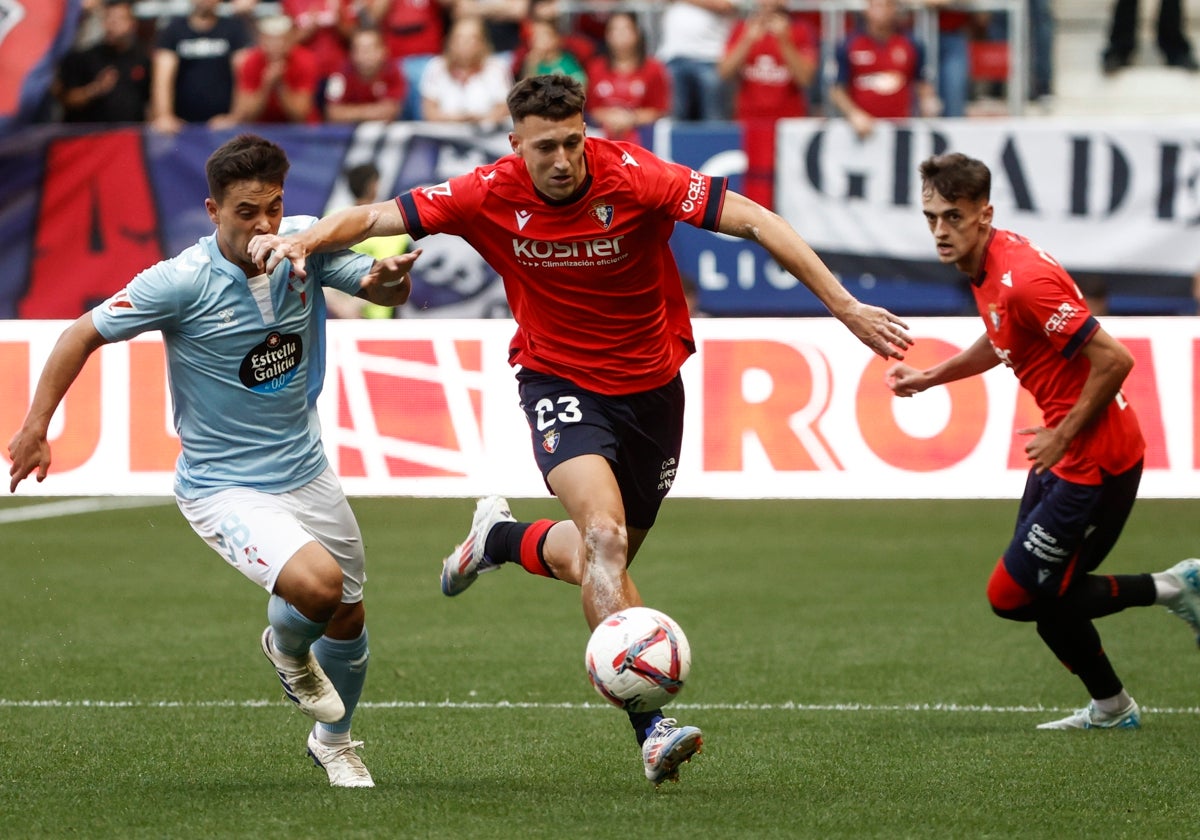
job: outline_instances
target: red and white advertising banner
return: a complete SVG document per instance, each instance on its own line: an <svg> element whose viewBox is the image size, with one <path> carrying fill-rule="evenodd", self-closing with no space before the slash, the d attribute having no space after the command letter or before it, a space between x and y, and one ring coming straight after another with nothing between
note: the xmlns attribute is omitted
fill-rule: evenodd
<svg viewBox="0 0 1200 840"><path fill-rule="evenodd" d="M1027 468L1020 429L1040 424L1040 413L1009 371L999 366L986 374L905 399L894 398L883 382L889 362L875 357L836 321L828 319L700 319L695 322L698 352L683 368L689 403L681 464L662 464L663 481L673 481L673 495L726 498L943 498L1020 496ZM319 405L327 452L350 495L474 496L494 492L518 497L545 495L507 357L511 320L368 321L330 322L326 386ZM56 414L49 433L54 454L51 474L43 484L28 479L17 492L27 495L170 494L177 445L160 339L156 333L104 347L90 360ZM1143 497L1200 497L1200 318L1107 318L1104 326L1128 346L1138 361L1123 392L1138 413L1148 445ZM45 359L66 321L0 321L0 444L6 442L20 424ZM926 367L972 344L983 327L973 318L911 319L915 344L908 361Z"/></svg>

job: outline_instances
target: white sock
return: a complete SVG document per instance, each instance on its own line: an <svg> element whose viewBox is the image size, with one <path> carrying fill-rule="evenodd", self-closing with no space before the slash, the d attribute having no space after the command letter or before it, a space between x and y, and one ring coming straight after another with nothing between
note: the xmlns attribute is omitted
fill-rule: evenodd
<svg viewBox="0 0 1200 840"><path fill-rule="evenodd" d="M1151 575L1155 585L1156 596L1155 603L1160 604L1169 603L1178 597L1182 591L1181 581L1175 575L1168 572L1158 572Z"/></svg>
<svg viewBox="0 0 1200 840"><path fill-rule="evenodd" d="M350 732L348 730L344 732L331 732L326 727L317 722L313 731L316 738L322 745L330 747L348 746L351 742Z"/></svg>
<svg viewBox="0 0 1200 840"><path fill-rule="evenodd" d="M1095 707L1100 711L1107 715L1116 715L1128 709L1134 701L1124 689L1119 693L1109 698L1093 700Z"/></svg>

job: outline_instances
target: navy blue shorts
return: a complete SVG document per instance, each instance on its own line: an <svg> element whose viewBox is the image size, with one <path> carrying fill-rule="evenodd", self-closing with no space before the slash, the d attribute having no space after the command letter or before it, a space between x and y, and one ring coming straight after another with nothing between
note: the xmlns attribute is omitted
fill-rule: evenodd
<svg viewBox="0 0 1200 840"><path fill-rule="evenodd" d="M535 458L544 479L557 465L584 454L599 454L608 460L622 495L627 526L647 530L653 525L662 502L673 484L681 451L685 397L680 375L658 389L615 397L586 390L561 377L521 369L517 375L521 404L530 427Z"/></svg>
<svg viewBox="0 0 1200 840"><path fill-rule="evenodd" d="M1014 536L1004 555L1005 567L1014 580L1028 591L1042 597L1059 597L1076 576L1094 571L1114 546L1134 504L1143 468L1140 460L1132 469L1118 475L1106 475L1101 485L1083 485L1064 480L1047 471L1039 475L1030 470L1020 507Z"/></svg>

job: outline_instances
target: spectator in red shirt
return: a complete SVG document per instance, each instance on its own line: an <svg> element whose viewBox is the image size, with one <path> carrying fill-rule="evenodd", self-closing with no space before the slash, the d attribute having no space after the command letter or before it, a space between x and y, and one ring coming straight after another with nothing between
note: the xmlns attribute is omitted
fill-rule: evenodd
<svg viewBox="0 0 1200 840"><path fill-rule="evenodd" d="M423 73L429 61L443 50L446 20L453 0L360 0L362 23L378 27L384 36L389 56L398 63L410 92L402 110L402 118L416 120L422 117L419 87Z"/></svg>
<svg viewBox="0 0 1200 840"><path fill-rule="evenodd" d="M294 27L292 35L293 41L306 47L316 56L319 79L323 79L342 69L346 62L349 50L349 42L357 27L355 0L282 0L282 11L292 19Z"/></svg>
<svg viewBox="0 0 1200 840"><path fill-rule="evenodd" d="M221 128L244 123L311 123L320 121L315 99L318 80L317 59L307 48L292 43L292 23L289 17L280 15L261 18L257 23L258 43L248 51L238 70L231 111L228 115L213 121L214 127Z"/></svg>
<svg viewBox="0 0 1200 840"><path fill-rule="evenodd" d="M363 0L367 17L379 27L385 38L389 54L395 59L417 56L431 57L441 52L445 30L444 15L452 0Z"/></svg>
<svg viewBox="0 0 1200 840"><path fill-rule="evenodd" d="M744 185L746 195L767 207L773 207L775 140L775 122L782 118L808 116L806 90L816 75L818 55L814 34L806 22L790 18L784 0L757 0L757 8L745 19L735 24L717 70L721 78L733 84L735 92L734 118L744 127L743 143L747 156L747 170Z"/></svg>
<svg viewBox="0 0 1200 840"><path fill-rule="evenodd" d="M376 29L361 29L355 33L350 45L350 57L345 67L328 78L324 88L325 117L328 122L392 121L398 118L407 93L407 84L398 66L389 60L382 34Z"/></svg>
<svg viewBox="0 0 1200 840"><path fill-rule="evenodd" d="M838 78L830 90L829 100L849 121L860 138L868 136L873 132L876 119L903 119L915 116L936 117L942 108L932 85L924 78L924 51L902 28L897 0L868 0L863 17L863 28L849 36L837 49Z"/></svg>
<svg viewBox="0 0 1200 840"><path fill-rule="evenodd" d="M645 39L635 15L630 12L612 12L605 26L605 54L593 58L587 66L588 90L587 96L588 122L600 128L608 139L638 142L637 129L666 116L670 109L670 82L666 69L659 61L646 55Z"/></svg>

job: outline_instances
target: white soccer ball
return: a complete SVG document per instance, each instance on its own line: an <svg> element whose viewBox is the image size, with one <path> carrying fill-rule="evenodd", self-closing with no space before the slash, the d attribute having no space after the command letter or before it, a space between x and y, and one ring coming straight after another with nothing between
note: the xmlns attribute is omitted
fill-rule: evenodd
<svg viewBox="0 0 1200 840"><path fill-rule="evenodd" d="M585 659L589 679L599 694L612 704L629 711L639 712L657 709L677 697L689 674L691 658L690 645L678 623L662 612L646 607L632 607L610 615L594 629L587 645Z"/></svg>

